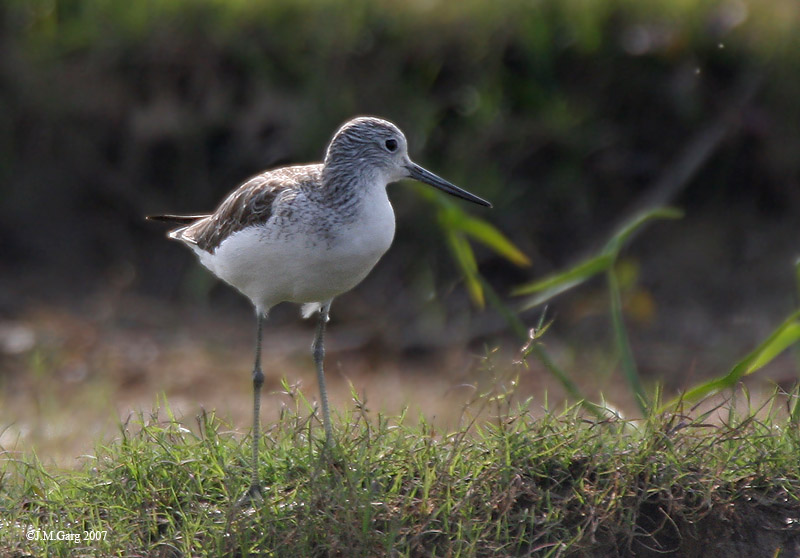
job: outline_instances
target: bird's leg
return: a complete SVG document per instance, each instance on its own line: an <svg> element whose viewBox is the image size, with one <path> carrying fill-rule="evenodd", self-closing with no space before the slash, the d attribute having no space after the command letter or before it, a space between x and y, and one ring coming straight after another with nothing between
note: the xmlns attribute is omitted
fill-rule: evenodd
<svg viewBox="0 0 800 558"><path fill-rule="evenodd" d="M259 480L259 453L260 431L260 414L261 390L264 380L264 375L261 368L261 354L263 323L265 318L264 314L259 311L257 315L257 326L256 341L255 362L252 375L253 381L253 418L252 441L252 473L251 484L243 499L248 501L259 496L261 492Z"/></svg>
<svg viewBox="0 0 800 558"><path fill-rule="evenodd" d="M329 319L329 312L331 300L321 305L319 312L319 317L314 341L312 345L312 351L317 373L323 417L323 424L325 429L326 441L326 447L330 446L332 442L332 432L328 400L323 365L325 351L324 350L324 336L326 325Z"/></svg>

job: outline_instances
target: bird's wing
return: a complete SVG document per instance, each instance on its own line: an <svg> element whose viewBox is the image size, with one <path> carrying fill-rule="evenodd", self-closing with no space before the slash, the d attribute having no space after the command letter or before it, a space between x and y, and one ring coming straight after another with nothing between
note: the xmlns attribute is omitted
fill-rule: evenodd
<svg viewBox="0 0 800 558"><path fill-rule="evenodd" d="M284 191L298 188L303 184L317 179L322 165L307 165L275 169L255 176L244 182L229 195L211 215L203 216L193 221L183 221L190 223L169 233L169 237L194 245L205 251L214 252L224 239L233 233L251 225L266 222L274 213L274 201Z"/></svg>

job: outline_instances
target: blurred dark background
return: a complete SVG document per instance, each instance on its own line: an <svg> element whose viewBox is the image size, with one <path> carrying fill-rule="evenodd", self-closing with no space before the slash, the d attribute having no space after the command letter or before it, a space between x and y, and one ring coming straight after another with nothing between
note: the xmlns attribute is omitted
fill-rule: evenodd
<svg viewBox="0 0 800 558"><path fill-rule="evenodd" d="M127 299L109 312L118 320L134 322L145 307L186 316L202 307L251 325L248 302L200 269L187 249L164 239L164 229L142 219L148 213L208 211L247 176L273 166L319 160L336 126L356 114L375 114L394 121L408 134L412 156L426 167L495 203L492 211L464 208L495 225L533 261L529 268L517 268L486 248L475 246L481 273L512 309L520 302L507 294L514 286L563 268L597 247L637 208L667 203L685 209L685 219L652 225L625 250L632 338L643 372L678 389L692 376L714 375L757 342L796 306L800 183L800 19L796 0L656 2L552 0L492 2L232 1L7 0L0 7L0 297L6 372L30 365L18 356L33 348L16 326L52 307L81 314ZM390 192L399 218L395 245L367 280L332 308L336 321L356 332L353 343L398 356L454 345L478 348L512 339L501 316L472 306L439 228L433 206L408 185L394 185ZM590 285L550 306L555 330L576 353L606 344L609 329L603 284ZM296 309L277 308L272 323L296 323ZM533 326L540 311L528 311L521 318Z"/></svg>

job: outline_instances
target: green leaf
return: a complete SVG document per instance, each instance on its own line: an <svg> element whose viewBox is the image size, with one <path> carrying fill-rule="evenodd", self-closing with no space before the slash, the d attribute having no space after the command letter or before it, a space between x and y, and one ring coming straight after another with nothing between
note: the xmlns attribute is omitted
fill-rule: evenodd
<svg viewBox="0 0 800 558"><path fill-rule="evenodd" d="M477 264L472 248L462 232L465 228L469 218L466 213L450 201L426 188L418 188L419 193L434 204L437 208L437 219L454 258L462 273L471 299L480 308L485 307L485 299Z"/></svg>
<svg viewBox="0 0 800 558"><path fill-rule="evenodd" d="M531 262L529 258L520 250L500 231L486 220L469 215L466 211L448 200L441 200L437 199L439 208L437 217L442 228L449 230L457 230L465 233L477 241L485 245L514 264L520 266L529 266Z"/></svg>
<svg viewBox="0 0 800 558"><path fill-rule="evenodd" d="M455 258L462 271L468 291L473 301L479 308L483 308L485 304L484 296L480 280L478 274L478 267L471 247L462 234L450 230L446 230L446 236L448 243Z"/></svg>
<svg viewBox="0 0 800 558"><path fill-rule="evenodd" d="M787 348L794 344L800 340L800 322L791 322L781 329L775 336L770 338L768 343L765 343L748 363L743 375L748 375L758 370L770 362Z"/></svg>
<svg viewBox="0 0 800 558"><path fill-rule="evenodd" d="M680 210L673 208L657 208L640 213L625 224L615 233L598 254L579 263L565 271L519 286L512 291L512 295L538 294L524 301L521 309L526 310L541 304L599 274L607 271L614 263L626 241L646 223L655 219L673 219L680 218L683 214Z"/></svg>
<svg viewBox="0 0 800 558"><path fill-rule="evenodd" d="M620 359L622 371L629 388L633 394L644 416L647 416L650 406L650 401L641 383L633 353L624 323L622 304L619 283L614 266L610 266L607 273L610 299L610 308L612 327L616 344Z"/></svg>
<svg viewBox="0 0 800 558"><path fill-rule="evenodd" d="M486 221L475 217L470 216L465 214L461 220L456 223L457 227L469 236L490 248L500 255L504 257L512 263L521 267L531 265L530 259L523 253L506 237L495 227Z"/></svg>
<svg viewBox="0 0 800 558"><path fill-rule="evenodd" d="M637 232L642 226L655 219L678 219L683 217L683 212L676 208L664 207L647 210L635 216L621 227L611 238L604 247L603 252L616 257L630 237Z"/></svg>
<svg viewBox="0 0 800 558"><path fill-rule="evenodd" d="M598 274L605 272L613 264L613 260L608 254L602 254L581 262L567 270L518 287L511 291L513 295L539 294L524 301L522 308L527 309L534 307L575 286L584 282Z"/></svg>
<svg viewBox="0 0 800 558"><path fill-rule="evenodd" d="M682 401L694 401L721 390L734 387L741 378L758 370L768 364L784 350L800 341L800 311L796 311L791 315L764 340L757 348L742 359L725 375L694 387L661 407L661 411L665 411Z"/></svg>

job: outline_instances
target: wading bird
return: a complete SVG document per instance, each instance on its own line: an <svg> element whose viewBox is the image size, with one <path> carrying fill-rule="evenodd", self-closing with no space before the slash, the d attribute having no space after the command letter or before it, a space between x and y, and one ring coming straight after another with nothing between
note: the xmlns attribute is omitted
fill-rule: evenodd
<svg viewBox="0 0 800 558"><path fill-rule="evenodd" d="M260 361L263 323L270 309L280 302L301 303L304 318L320 312L312 349L319 386L326 445L331 444L332 430L323 368L324 350L323 338L332 300L361 282L391 245L395 230L395 216L386 191L387 184L407 178L421 181L452 195L489 208L490 203L452 184L412 162L408 155L406 138L399 128L385 120L372 117L358 117L343 124L330 141L322 163L285 167L267 171L252 177L230 193L213 213L200 215L161 215L148 218L181 224L167 235L191 248L205 267L249 298L255 307L257 318L255 363L252 375L254 395L253 404L252 481L247 498L259 494L258 465L260 394L264 378Z"/></svg>

